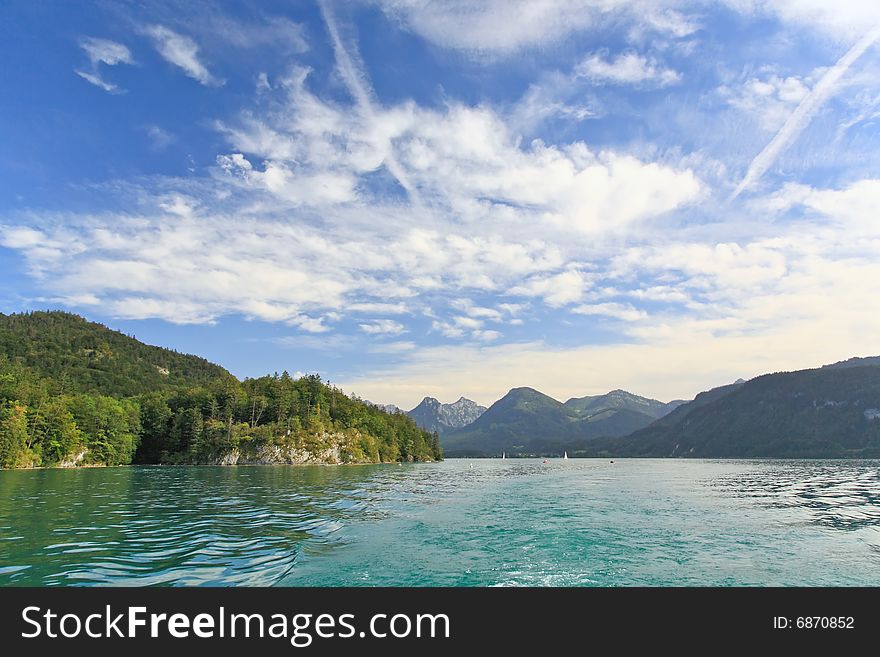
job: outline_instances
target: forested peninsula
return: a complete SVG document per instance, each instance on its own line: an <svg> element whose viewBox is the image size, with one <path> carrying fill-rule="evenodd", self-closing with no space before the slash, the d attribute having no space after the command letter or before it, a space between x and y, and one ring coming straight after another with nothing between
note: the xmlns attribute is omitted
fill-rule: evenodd
<svg viewBox="0 0 880 657"><path fill-rule="evenodd" d="M51 311L0 315L0 468L142 464L179 464L366 463L439 460L443 457L437 435L420 429L406 414L387 412L322 381L317 374L294 379L287 372L241 381L223 368L204 359L153 346L68 312Z"/></svg>

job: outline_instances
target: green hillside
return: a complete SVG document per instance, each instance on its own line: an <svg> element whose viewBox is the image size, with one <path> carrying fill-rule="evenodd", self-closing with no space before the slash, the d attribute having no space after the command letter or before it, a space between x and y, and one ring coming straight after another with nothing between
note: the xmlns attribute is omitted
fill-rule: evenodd
<svg viewBox="0 0 880 657"><path fill-rule="evenodd" d="M876 361L865 358L866 366L857 361L841 366L766 375L738 385L727 386L704 393L651 425L624 437L600 440L587 446L580 454L586 456L704 457L709 458L737 457L820 458L880 458L880 366L869 364Z"/></svg>
<svg viewBox="0 0 880 657"><path fill-rule="evenodd" d="M45 312L0 316L0 468L66 465L114 465L131 463L362 462L441 459L438 437L420 429L404 414L392 415L324 383L315 375L294 380L286 373L239 381L226 370L203 359L140 343L135 339L67 313Z"/></svg>
<svg viewBox="0 0 880 657"><path fill-rule="evenodd" d="M570 399L563 404L571 410L582 416L589 416L606 411L623 409L644 414L656 419L666 415L675 408L686 402L679 400L667 403L643 397L618 389L602 395L596 395Z"/></svg>
<svg viewBox="0 0 880 657"><path fill-rule="evenodd" d="M58 311L0 315L0 353L38 375L54 380L71 391L102 394L117 397L130 397L147 392L203 385L216 380L232 377L225 369L202 358L144 344L133 338L73 314Z"/></svg>

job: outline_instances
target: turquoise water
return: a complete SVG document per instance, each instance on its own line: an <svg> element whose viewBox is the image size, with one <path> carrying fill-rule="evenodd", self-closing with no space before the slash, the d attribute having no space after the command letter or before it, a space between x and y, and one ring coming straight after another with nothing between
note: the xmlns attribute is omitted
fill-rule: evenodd
<svg viewBox="0 0 880 657"><path fill-rule="evenodd" d="M148 467L0 472L0 585L334 585L550 586L703 585L880 585L880 462L805 461L553 460L451 460L436 464L324 467Z"/></svg>

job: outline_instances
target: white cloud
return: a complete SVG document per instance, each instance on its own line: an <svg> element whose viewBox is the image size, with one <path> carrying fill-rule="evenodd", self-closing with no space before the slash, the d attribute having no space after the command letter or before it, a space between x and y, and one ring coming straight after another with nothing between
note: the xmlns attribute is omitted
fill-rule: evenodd
<svg viewBox="0 0 880 657"><path fill-rule="evenodd" d="M512 295L532 297L542 297L549 306L558 307L579 301L590 283L589 278L585 273L576 269L571 269L554 275L537 275L510 289L508 293Z"/></svg>
<svg viewBox="0 0 880 657"><path fill-rule="evenodd" d="M301 315L286 319L287 323L297 327L304 331L311 333L324 333L332 330L324 324L325 318L321 316L317 318ZM265 316L265 310L264 313L261 313L257 316Z"/></svg>
<svg viewBox="0 0 880 657"><path fill-rule="evenodd" d="M504 56L529 48L548 46L578 32L623 20L636 23L642 31L659 32L672 37L684 37L698 29L695 21L673 9L677 2L618 0L449 0L442 2L425 2L421 0L376 0L388 16L423 38L440 46L485 55Z"/></svg>
<svg viewBox="0 0 880 657"><path fill-rule="evenodd" d="M445 337L450 338L459 338L465 336L465 331L454 323L450 322L442 322L436 320L432 322L432 330L438 332Z"/></svg>
<svg viewBox="0 0 880 657"><path fill-rule="evenodd" d="M781 77L773 72L761 77L753 77L739 84L733 85L725 85L719 88L719 94L732 106L752 117L755 117L763 129L770 131L776 131L783 125L797 106L809 93L814 76L804 79L797 76Z"/></svg>
<svg viewBox="0 0 880 657"><path fill-rule="evenodd" d="M192 39L161 25L154 25L146 28L145 33L151 37L158 52L165 60L183 70L186 75L206 86L221 86L225 82L213 76L199 58L199 47Z"/></svg>
<svg viewBox="0 0 880 657"><path fill-rule="evenodd" d="M46 236L42 231L26 226L2 226L2 232L0 232L0 244L11 249L30 249L44 245L47 240Z"/></svg>
<svg viewBox="0 0 880 657"><path fill-rule="evenodd" d="M424 109L410 102L389 109L371 106L354 114L349 109L317 98L306 86L308 71L300 68L283 83L289 103L277 116L246 117L240 126L218 125L237 152L218 160L227 171L293 205L335 204L369 200L368 188L359 187L358 178L390 165L395 179L418 191L418 196L470 223L492 216L519 223L525 213L559 230L573 229L587 233L623 230L629 225L666 212L698 198L702 186L690 170L679 170L612 152L593 153L585 144L577 142L564 146L548 146L536 140L524 147L499 114L488 108L452 104L443 111ZM511 258L521 254L498 252L496 257Z"/></svg>
<svg viewBox="0 0 880 657"><path fill-rule="evenodd" d="M698 31L701 27L698 17L687 15L672 8L663 8L661 3L655 2L645 7L642 7L639 16L640 21L636 22L631 31L631 36L641 36L646 32L654 31L662 34L666 34L679 39L687 37Z"/></svg>
<svg viewBox="0 0 880 657"><path fill-rule="evenodd" d="M623 304L612 302L598 303L580 305L573 308L572 312L583 315L593 315L606 316L625 321L634 321L644 319L648 316L646 312L635 308L629 304Z"/></svg>
<svg viewBox="0 0 880 657"><path fill-rule="evenodd" d="M880 224L877 220L877 208L880 208L880 179L865 179L853 183L841 189L817 189L801 184L788 184L775 193L753 203L753 207L760 211L776 214L782 214L796 207L800 207L821 215L847 234L861 238L880 235Z"/></svg>
<svg viewBox="0 0 880 657"><path fill-rule="evenodd" d="M93 85L98 87L109 93L115 94L124 93L124 90L112 83L106 81L97 73L92 73L80 70L73 71L79 76Z"/></svg>
<svg viewBox="0 0 880 657"><path fill-rule="evenodd" d="M110 40L91 37L85 37L80 42L80 46L86 53L94 69L101 63L111 66L119 64L134 64L134 60L129 49L124 45Z"/></svg>
<svg viewBox="0 0 880 657"><path fill-rule="evenodd" d="M158 199L158 207L170 214L185 218L192 217L198 206L198 201L192 197L182 194L177 193L168 195Z"/></svg>
<svg viewBox="0 0 880 657"><path fill-rule="evenodd" d="M629 52L621 54L610 60L598 54L594 54L584 59L575 69L576 74L590 79L597 82L606 82L614 84L628 84L632 85L649 84L660 87L671 85L681 80L681 74L671 69L663 67L656 62L636 53Z"/></svg>
<svg viewBox="0 0 880 657"><path fill-rule="evenodd" d="M470 299L457 299L450 302L450 307L463 312L469 317L487 321L500 322L503 318L506 310L500 307L497 309L480 306L476 306Z"/></svg>
<svg viewBox="0 0 880 657"><path fill-rule="evenodd" d="M244 116L239 126L218 125L233 149L218 158L218 174L182 192L184 181L159 179L155 187L136 190L139 205L121 214L67 216L61 221L74 236L56 240L68 261L60 268L32 248L28 255L60 293L76 290L103 298L163 298L193 307L186 317L211 318L241 312L270 321L330 311L368 311L369 304L410 305L409 299L440 295L517 290L515 294L538 297L553 307L579 301L581 275L565 268L605 236L621 237L657 216L700 198L701 184L690 170L644 161L611 151L594 153L582 142L550 147L538 141L523 146L498 113L489 108L453 104L442 110L428 110L410 102L365 113L317 97L306 87L307 71L297 70L279 84L277 110ZM364 182L386 164L390 152L429 204L403 202ZM141 303L126 305L126 317L139 310L163 313L179 306ZM470 339L477 328L460 326L447 318L446 335ZM47 218L47 231L57 226L56 218ZM114 261L127 275L112 274Z"/></svg>
<svg viewBox="0 0 880 657"><path fill-rule="evenodd" d="M395 336L407 332L404 325L396 321L388 319L379 319L371 322L363 323L359 324L360 330L370 335L382 335Z"/></svg>
<svg viewBox="0 0 880 657"><path fill-rule="evenodd" d="M108 66L114 66L118 64L134 64L134 60L128 48L124 45L110 40L91 37L85 37L78 43L89 58L90 70L74 70L76 74L93 85L98 87L111 94L118 94L125 93L125 90L110 82L104 80L99 71L99 65L104 64Z"/></svg>

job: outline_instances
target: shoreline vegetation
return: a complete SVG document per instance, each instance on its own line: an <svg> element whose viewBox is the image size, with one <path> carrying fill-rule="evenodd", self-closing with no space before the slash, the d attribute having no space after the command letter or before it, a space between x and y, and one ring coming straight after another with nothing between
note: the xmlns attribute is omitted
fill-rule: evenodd
<svg viewBox="0 0 880 657"><path fill-rule="evenodd" d="M69 313L55 311L0 315L0 468L70 467L140 464L334 464L440 460L442 453L437 435L420 429L407 415L388 413L321 380L316 374L295 379L286 372L240 381L227 371L200 358L140 343L136 339Z"/></svg>

